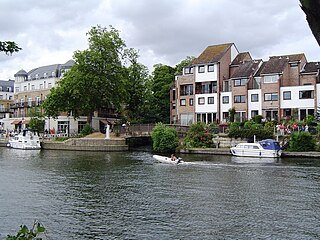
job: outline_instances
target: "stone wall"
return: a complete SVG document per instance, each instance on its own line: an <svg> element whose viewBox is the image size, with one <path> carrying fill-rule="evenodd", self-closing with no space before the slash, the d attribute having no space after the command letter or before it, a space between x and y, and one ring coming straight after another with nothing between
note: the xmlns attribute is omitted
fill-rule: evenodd
<svg viewBox="0 0 320 240"><path fill-rule="evenodd" d="M69 139L63 142L51 141L43 141L42 144L42 149L59 150L63 150L84 151L106 151L110 152L115 151L128 151L129 149L128 145L125 144L125 140L123 139L116 140L96 139L84 138L81 138L77 139Z"/></svg>

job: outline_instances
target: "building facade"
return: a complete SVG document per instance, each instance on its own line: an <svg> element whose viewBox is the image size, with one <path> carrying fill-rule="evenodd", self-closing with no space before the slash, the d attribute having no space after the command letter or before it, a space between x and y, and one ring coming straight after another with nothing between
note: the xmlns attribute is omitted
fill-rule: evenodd
<svg viewBox="0 0 320 240"><path fill-rule="evenodd" d="M244 121L261 114L266 121L292 118L302 120L308 115L313 115L320 103L319 88L320 84L319 79L320 62L308 62L304 54L295 54L283 56L271 56L268 61L252 59L249 52L239 52L233 43L208 46L189 66L184 68L183 74L175 77L175 82L170 93L171 101L171 123L185 125L189 125L195 122L216 123L226 123L229 118L229 109L235 108L235 121Z"/></svg>

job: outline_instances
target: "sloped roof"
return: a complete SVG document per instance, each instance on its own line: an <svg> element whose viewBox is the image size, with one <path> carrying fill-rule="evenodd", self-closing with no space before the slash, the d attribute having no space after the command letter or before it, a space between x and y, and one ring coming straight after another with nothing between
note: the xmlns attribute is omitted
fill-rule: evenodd
<svg viewBox="0 0 320 240"><path fill-rule="evenodd" d="M250 60L252 60L252 58L249 52L242 52L241 54L240 52L232 62L231 65L239 66L242 62Z"/></svg>
<svg viewBox="0 0 320 240"><path fill-rule="evenodd" d="M14 77L21 76L27 76L28 73L23 69L19 70L14 76Z"/></svg>
<svg viewBox="0 0 320 240"><path fill-rule="evenodd" d="M291 62L298 62L300 61L305 57L304 54L292 54L294 55L277 56L273 56L269 58L261 72L261 74L267 74L282 73L286 65L287 64Z"/></svg>
<svg viewBox="0 0 320 240"><path fill-rule="evenodd" d="M9 81L5 80L0 80L0 85L2 88L2 92L6 92L8 87L10 87L12 92L13 92L14 82L13 80L7 80Z"/></svg>
<svg viewBox="0 0 320 240"><path fill-rule="evenodd" d="M318 72L318 71L320 68L320 62L309 62L308 64L307 62L301 72L302 74L305 73L314 73Z"/></svg>
<svg viewBox="0 0 320 240"><path fill-rule="evenodd" d="M262 62L262 60L254 60L250 61L246 61L240 64L239 68L237 69L231 77L231 79L234 78L247 78L254 75L258 69L260 65Z"/></svg>
<svg viewBox="0 0 320 240"><path fill-rule="evenodd" d="M192 61L192 65L204 64L209 63L219 62L219 61L227 51L233 44L234 43L228 43L224 44L208 46L200 55L200 56Z"/></svg>

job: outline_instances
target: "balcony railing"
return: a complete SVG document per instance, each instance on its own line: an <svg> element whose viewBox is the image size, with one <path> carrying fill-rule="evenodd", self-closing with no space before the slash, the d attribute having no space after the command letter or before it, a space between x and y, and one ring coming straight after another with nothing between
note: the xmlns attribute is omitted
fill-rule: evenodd
<svg viewBox="0 0 320 240"><path fill-rule="evenodd" d="M15 103L10 105L10 108L14 109L19 108L25 108L38 107L45 101L29 101L31 102L27 101L29 102L17 103Z"/></svg>

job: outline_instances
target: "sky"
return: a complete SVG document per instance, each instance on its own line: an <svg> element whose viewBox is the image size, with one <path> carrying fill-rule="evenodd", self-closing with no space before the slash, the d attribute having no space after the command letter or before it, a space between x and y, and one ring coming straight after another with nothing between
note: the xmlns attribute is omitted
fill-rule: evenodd
<svg viewBox="0 0 320 240"><path fill-rule="evenodd" d="M225 43L234 43L240 52L249 52L254 59L268 60L269 56L276 56L290 54L305 53L308 61L320 61L320 48L313 36L309 27L304 13L299 6L299 0L183 0L66 0L0 0L0 41L15 41L23 50L10 56L0 53L0 80L14 79L14 74L22 69L29 71L34 68L58 63L62 64L73 58L74 51L88 49L87 32L94 26L113 27L120 31L120 36L129 48L133 48L139 51L139 62L147 66L151 74L154 65L159 63L169 65L173 67L188 56L199 56L206 46Z"/></svg>

